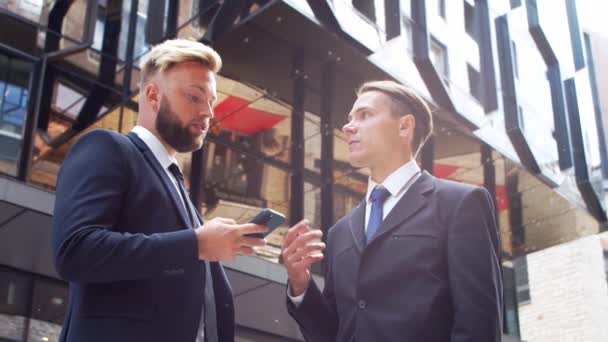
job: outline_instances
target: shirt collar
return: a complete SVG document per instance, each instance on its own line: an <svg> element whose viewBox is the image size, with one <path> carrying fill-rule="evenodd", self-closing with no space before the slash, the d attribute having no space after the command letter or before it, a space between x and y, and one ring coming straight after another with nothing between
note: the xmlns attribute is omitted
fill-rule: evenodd
<svg viewBox="0 0 608 342"><path fill-rule="evenodd" d="M415 176L420 172L420 168L416 162L416 161L412 159L408 162L404 164L392 173L383 181L381 185L388 190L391 196L396 197L406 186L412 179ZM370 177L368 181L368 188L366 197L368 204L372 190L379 184L374 181Z"/></svg>
<svg viewBox="0 0 608 342"><path fill-rule="evenodd" d="M176 159L168 153L166 149L159 139L151 132L143 126L136 126L130 131L137 135L148 147L161 165L164 169L168 169L169 166L174 163L178 164L177 163Z"/></svg>

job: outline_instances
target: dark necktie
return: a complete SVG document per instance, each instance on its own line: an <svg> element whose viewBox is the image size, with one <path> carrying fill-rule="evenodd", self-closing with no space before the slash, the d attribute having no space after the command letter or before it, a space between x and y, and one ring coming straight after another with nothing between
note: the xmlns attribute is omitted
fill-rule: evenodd
<svg viewBox="0 0 608 342"><path fill-rule="evenodd" d="M381 186L376 186L372 192L370 196L371 206L371 210L367 228L366 233L366 243L370 241L373 237L381 224L383 220L383 206L384 202L390 194L388 190Z"/></svg>
<svg viewBox="0 0 608 342"><path fill-rule="evenodd" d="M205 261L205 267L206 275L205 280L203 314L201 320L204 326L204 341L209 342L218 342L217 321L212 276L210 270L210 264ZM168 168L175 178L177 182L180 194L185 206L191 222L192 228L197 228L203 223L199 221L196 210L190 200L185 187L183 174L182 173L177 165L173 163ZM197 342L201 334L197 332Z"/></svg>
<svg viewBox="0 0 608 342"><path fill-rule="evenodd" d="M173 175L178 184L178 188L179 192L184 204L185 208L190 220L191 227L196 228L198 227L197 223L198 219L193 205L191 203L187 195L187 191L185 187L183 175L178 166L174 163L169 166L169 170Z"/></svg>

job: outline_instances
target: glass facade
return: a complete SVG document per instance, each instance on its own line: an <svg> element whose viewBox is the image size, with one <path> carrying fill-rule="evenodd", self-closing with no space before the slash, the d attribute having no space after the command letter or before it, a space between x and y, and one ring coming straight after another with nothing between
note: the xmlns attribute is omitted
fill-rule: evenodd
<svg viewBox="0 0 608 342"><path fill-rule="evenodd" d="M496 108L486 109L488 72L482 65L484 33L479 10L471 1L437 1L428 7L429 59L455 107L451 111L436 104L437 90L414 56L414 38L419 29L409 0L400 0L400 35L388 40L383 1L359 1L335 0L333 13L350 45L346 51L361 58L338 64L339 78L370 69L386 78L392 77L415 89L434 106L436 126L432 147L426 151L433 163L429 169L437 177L487 187L495 196L505 288L505 333L518 335L517 308L525 288L518 266L528 253L599 231L599 222L588 214L573 168L561 169L552 96L544 57L530 33L526 6L511 7L508 1L489 1L492 59L498 99ZM15 56L8 41L0 40L0 174L15 178L24 164L30 168L24 182L53 191L59 167L71 145L83 133L100 127L127 134L137 122L139 63L153 44L171 36L200 40L207 38L218 7L205 0L157 1L141 0L134 9L131 1L74 1L61 20L61 36L47 29L54 1L27 2L0 1L0 18L12 18L34 27L28 54L41 54L51 37L59 37L58 51L76 46L84 41L87 23L95 29L91 45L48 62L42 88L35 76L39 63ZM367 170L354 169L348 163L348 145L340 127L346 119L348 107L323 114L318 101L324 95L318 70L303 76L284 74L274 88L265 86L264 70L257 71L260 58L269 58L268 50L249 44L250 55L238 56L247 71L244 78L232 64L234 52L226 48L227 62L218 79L218 98L211 128L200 156L185 154L177 156L188 187L201 193L196 203L206 219L221 216L245 223L264 207L284 213L288 220L268 237L269 245L256 250L258 257L273 264L280 263L280 249L290 221L299 220L299 209L315 228L328 230L323 224L324 190L329 183L333 223L358 205L367 191ZM0 266L0 341L56 341L67 300L67 288L64 282ZM568 29L552 16L567 16L566 5L538 0L539 19L558 58L564 79L575 79L586 167L598 198L602 196L597 123L593 112L588 74L574 67L571 44L559 38L569 36ZM225 35L223 40L238 39L233 45L250 43L249 39L264 37L288 50L301 43L295 29L293 40L285 41L259 27L283 21L288 14L313 18L318 14L304 1L253 1L239 11L229 24L235 31L256 20L256 28L243 35ZM539 175L525 168L505 126L505 100L499 72L499 58L512 58L515 94L521 132L541 170ZM510 56L500 56L496 51L495 18L508 15ZM302 78L308 95L301 118L294 98L285 97L281 86L292 85ZM327 63L340 47L336 42L336 50L322 51L321 63L314 50L307 65ZM269 5L285 10L285 16L262 17ZM241 341L260 340L259 333L242 328ZM39 119L30 129L32 143L25 145L28 117ZM322 157L327 139L331 140L331 163ZM92 23L82 22L93 5L97 11ZM302 194L292 181L301 175ZM294 128L303 131L303 139L294 139ZM320 176L329 164L331 180ZM330 127L324 127L324 115L331 116ZM347 84L352 98L357 84ZM317 40L339 39L329 34ZM31 160L20 162L31 152ZM335 95L334 102L346 102Z"/></svg>

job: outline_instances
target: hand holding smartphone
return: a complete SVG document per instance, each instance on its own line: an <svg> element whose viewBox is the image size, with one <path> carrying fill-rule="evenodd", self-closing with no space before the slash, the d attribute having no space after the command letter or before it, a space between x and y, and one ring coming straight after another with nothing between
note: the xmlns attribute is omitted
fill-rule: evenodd
<svg viewBox="0 0 608 342"><path fill-rule="evenodd" d="M278 212L268 208L267 208L260 211L249 223L253 223L266 226L269 229L264 233L259 233L247 234L244 236L259 238L261 239L266 237L268 235L275 229L284 222L285 216Z"/></svg>

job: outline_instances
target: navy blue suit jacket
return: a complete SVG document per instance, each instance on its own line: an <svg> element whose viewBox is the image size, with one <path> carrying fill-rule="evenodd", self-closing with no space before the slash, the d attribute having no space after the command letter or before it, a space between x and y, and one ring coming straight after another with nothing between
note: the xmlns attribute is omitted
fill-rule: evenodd
<svg viewBox="0 0 608 342"><path fill-rule="evenodd" d="M162 341L191 342L195 339L202 311L205 276L205 264L199 261L196 237L175 187L150 150L133 132L127 136L105 130L95 130L84 135L74 144L62 165L57 182L52 234L52 243L57 271L65 279L69 281L69 302L60 341ZM231 290L222 266L212 261L210 265L215 293L219 341L234 341L234 310Z"/></svg>
<svg viewBox="0 0 608 342"><path fill-rule="evenodd" d="M365 201L338 222L330 230L327 237L325 286L322 294L313 280L298 308L288 299L288 310L298 323L307 341L323 342L376 341L455 342L497 342L501 340L502 285L498 258L499 246L492 201L487 191L483 188L437 179L424 171L383 221L374 238L366 245L364 231Z"/></svg>

